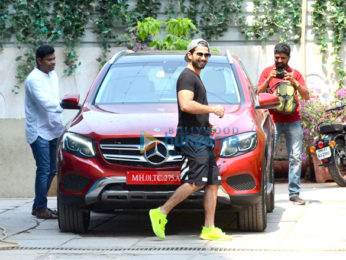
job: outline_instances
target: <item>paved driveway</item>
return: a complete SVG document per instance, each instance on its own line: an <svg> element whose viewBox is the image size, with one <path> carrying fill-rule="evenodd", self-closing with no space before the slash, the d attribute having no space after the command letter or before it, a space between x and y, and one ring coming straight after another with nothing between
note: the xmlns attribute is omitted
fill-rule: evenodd
<svg viewBox="0 0 346 260"><path fill-rule="evenodd" d="M162 241L153 236L146 211L137 212L117 212L113 214L92 214L91 230L86 234L81 235L59 232L57 220L39 220L31 215L31 199L0 199L0 226L6 229L8 236L6 240L15 242L20 244L20 248L0 250L0 259L161 259L247 259L251 256L255 259L302 259L307 257L317 259L346 259L346 188L340 188L334 183L318 184L304 183L301 196L310 202L303 207L288 203L287 184L276 184L276 207L273 213L268 214L268 227L264 233L244 233L236 230L235 215L218 212L216 223L233 236L233 241L206 242L199 239L199 234L203 220L203 211L188 212L174 211L169 217L169 223L166 229L166 240ZM56 208L56 198L49 198L49 206ZM11 246L0 241L0 246Z"/></svg>

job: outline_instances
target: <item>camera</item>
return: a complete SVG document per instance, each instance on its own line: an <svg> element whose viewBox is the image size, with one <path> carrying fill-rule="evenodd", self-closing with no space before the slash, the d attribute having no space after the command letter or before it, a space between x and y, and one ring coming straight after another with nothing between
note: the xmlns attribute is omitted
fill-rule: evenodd
<svg viewBox="0 0 346 260"><path fill-rule="evenodd" d="M283 79L285 76L285 70L283 65L280 64L276 66L276 78L278 78Z"/></svg>

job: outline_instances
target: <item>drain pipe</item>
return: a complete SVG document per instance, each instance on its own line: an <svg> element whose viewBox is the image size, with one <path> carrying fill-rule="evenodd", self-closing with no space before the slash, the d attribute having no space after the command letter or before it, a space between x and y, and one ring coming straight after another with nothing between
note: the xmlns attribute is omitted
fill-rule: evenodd
<svg viewBox="0 0 346 260"><path fill-rule="evenodd" d="M306 0L302 0L302 14L301 29L300 48L300 61L301 71L304 78L305 80L306 78L306 24L307 6L307 2Z"/></svg>

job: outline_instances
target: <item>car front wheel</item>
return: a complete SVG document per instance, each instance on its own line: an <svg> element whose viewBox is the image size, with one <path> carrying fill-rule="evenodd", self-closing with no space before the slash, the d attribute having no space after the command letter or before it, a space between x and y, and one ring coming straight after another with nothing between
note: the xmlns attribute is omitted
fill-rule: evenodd
<svg viewBox="0 0 346 260"><path fill-rule="evenodd" d="M265 229L267 225L267 214L266 203L267 205L266 198L266 192L264 188L262 186L262 189L259 201L255 204L249 206L238 213L238 224L240 231L257 232L263 232ZM264 185L264 182L262 182L262 185Z"/></svg>
<svg viewBox="0 0 346 260"><path fill-rule="evenodd" d="M68 205L67 205L58 197L58 219L59 227L62 232L85 233L88 229L89 224L90 220L90 212L89 210L79 209L74 206Z"/></svg>
<svg viewBox="0 0 346 260"><path fill-rule="evenodd" d="M269 180L267 184L267 191L268 193L268 188L270 192L267 198L267 212L272 213L275 207L275 181L273 165L273 160L272 158L270 162L269 175Z"/></svg>

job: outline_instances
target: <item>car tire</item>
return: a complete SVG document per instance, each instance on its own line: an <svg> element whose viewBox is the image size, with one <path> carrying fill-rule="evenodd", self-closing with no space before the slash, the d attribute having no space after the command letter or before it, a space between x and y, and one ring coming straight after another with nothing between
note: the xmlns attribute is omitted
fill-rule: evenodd
<svg viewBox="0 0 346 260"><path fill-rule="evenodd" d="M337 143L332 152L333 154L332 160L329 165L328 168L331 175L334 181L341 187L346 187L346 171L344 167L345 167L343 163L345 153L346 153L344 140L337 139Z"/></svg>
<svg viewBox="0 0 346 260"><path fill-rule="evenodd" d="M267 203L267 212L269 213L273 212L273 211L275 207L275 186L273 183L273 187L272 190L268 196Z"/></svg>
<svg viewBox="0 0 346 260"><path fill-rule="evenodd" d="M88 230L90 219L90 212L89 210L79 209L75 207L70 205L66 205L63 201L58 199L58 219L59 229L63 232L84 233Z"/></svg>
<svg viewBox="0 0 346 260"><path fill-rule="evenodd" d="M238 213L238 223L239 229L242 231L253 232L263 232L265 229L267 225L267 215L266 204L267 206L266 199L266 192L263 186L264 182L262 182L262 186L260 198L258 203L249 206Z"/></svg>
<svg viewBox="0 0 346 260"><path fill-rule="evenodd" d="M269 194L267 198L267 212L272 213L275 207L275 181L273 165L273 159L271 159L269 172L269 176L268 181L269 179L267 186L267 190L268 188L268 187L272 186L271 192Z"/></svg>

